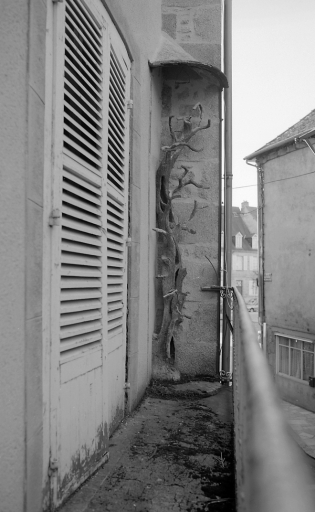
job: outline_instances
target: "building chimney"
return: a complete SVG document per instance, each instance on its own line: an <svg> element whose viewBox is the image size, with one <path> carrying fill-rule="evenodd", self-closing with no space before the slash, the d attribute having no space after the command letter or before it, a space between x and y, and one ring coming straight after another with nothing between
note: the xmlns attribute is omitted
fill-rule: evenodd
<svg viewBox="0 0 315 512"><path fill-rule="evenodd" d="M241 211L242 213L247 211L247 210L249 207L249 202L247 201L243 201L241 204Z"/></svg>

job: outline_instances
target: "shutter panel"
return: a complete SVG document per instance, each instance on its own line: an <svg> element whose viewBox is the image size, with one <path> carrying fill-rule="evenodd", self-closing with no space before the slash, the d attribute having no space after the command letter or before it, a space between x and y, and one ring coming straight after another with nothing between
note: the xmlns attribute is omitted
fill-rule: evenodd
<svg viewBox="0 0 315 512"><path fill-rule="evenodd" d="M63 175L62 206L61 281L61 307L60 328L61 352L68 351L91 343L100 342L101 338L101 248L100 189L91 186L87 189L83 180L64 170Z"/></svg>
<svg viewBox="0 0 315 512"><path fill-rule="evenodd" d="M72 0L67 0L66 5L65 34L65 64L64 87L64 152L87 167L94 170L100 170L102 162L102 51L102 32L83 3Z"/></svg>
<svg viewBox="0 0 315 512"><path fill-rule="evenodd" d="M52 53L52 146L51 205L48 200L52 227L50 236L51 320L49 325L51 336L50 423L50 458L58 460L58 469L50 479L53 508L59 505L104 459L108 446L108 436L124 415L126 346L125 337L127 290L126 267L126 244L128 221L128 124L126 100L130 84L130 62L125 48L101 0L66 0L49 7L53 19L50 33L55 47ZM61 227L58 223L58 210L61 214Z"/></svg>
<svg viewBox="0 0 315 512"><path fill-rule="evenodd" d="M127 188L128 182L125 175L126 171L126 94L126 72L123 67L124 62L121 56L120 59L111 44L110 52L108 129L107 178L107 299L108 314L107 319L107 330L109 339L123 332L124 314L123 298L125 291L125 247L127 212Z"/></svg>
<svg viewBox="0 0 315 512"><path fill-rule="evenodd" d="M64 166L62 177L61 266L60 349L62 356L73 355L76 351L100 345L102 336L102 203L101 179L103 131L102 127L103 89L103 38L102 29L84 3L72 0L67 0L65 8L65 45L63 135Z"/></svg>

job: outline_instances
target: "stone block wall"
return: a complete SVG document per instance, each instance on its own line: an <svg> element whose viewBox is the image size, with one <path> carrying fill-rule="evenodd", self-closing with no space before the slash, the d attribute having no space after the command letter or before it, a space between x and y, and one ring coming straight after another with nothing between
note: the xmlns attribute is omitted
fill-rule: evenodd
<svg viewBox="0 0 315 512"><path fill-rule="evenodd" d="M173 114L174 129L180 131L183 117L190 116L194 126L198 123L199 111L192 108L200 101L204 109L202 123L206 123L207 119L211 119L211 128L200 132L190 141L193 146L204 151L196 153L184 148L176 163L172 176L172 186L175 187L182 172L181 165L190 167L191 177L198 183L211 188L196 188L190 184L181 191L182 198L174 200L175 214L182 223L187 221L187 227L196 231L196 235L182 230L180 246L184 267L188 270L184 282L183 291L188 292L184 313L191 318L185 318L175 338L175 365L181 373L193 375L200 374L213 374L217 372L219 337L219 302L217 294L209 292L202 292L201 287L217 284L220 270L220 205L221 201L220 158L220 90L215 79L202 78L192 71L183 70L164 71L162 98L162 144L170 144L168 117ZM162 29L170 35L187 52L201 62L221 68L221 49L222 13L221 0L162 0ZM188 221L196 199L198 204L198 210L192 220ZM210 259L217 272L214 271L206 256Z"/></svg>
<svg viewBox="0 0 315 512"><path fill-rule="evenodd" d="M178 71L164 71L162 98L162 144L167 146L171 142L169 132L169 116L174 116L172 122L174 130L181 131L183 123L183 117L190 116L194 127L200 122L198 109L192 109L199 101L203 108L202 124L206 124L207 119L211 119L211 128L197 133L190 141L192 147L204 150L200 152L193 152L185 148L179 156L171 175L171 188L178 186L178 179L183 173L182 165L189 167L189 177L206 188L198 188L190 184L181 190L181 198L174 199L173 206L176 219L180 224L185 224L189 230L194 230L195 234L183 230L181 234L180 247L183 265L188 270L183 286L183 291L188 293L184 313L190 318L185 318L174 340L175 348L175 366L181 373L193 375L198 374L216 374L219 335L218 316L218 294L201 291L201 287L218 284L219 267L220 176L220 90L211 78L196 78L195 73L185 69L179 76ZM197 211L193 218L189 220L195 204L197 200ZM162 303L159 310L158 319L162 317ZM216 273L207 259L210 259L216 270Z"/></svg>
<svg viewBox="0 0 315 512"><path fill-rule="evenodd" d="M162 29L166 32L182 46L184 50L203 63L213 65L221 69L221 50L222 46L221 39L222 25L221 20L222 4L222 0L163 0L162 15Z"/></svg>

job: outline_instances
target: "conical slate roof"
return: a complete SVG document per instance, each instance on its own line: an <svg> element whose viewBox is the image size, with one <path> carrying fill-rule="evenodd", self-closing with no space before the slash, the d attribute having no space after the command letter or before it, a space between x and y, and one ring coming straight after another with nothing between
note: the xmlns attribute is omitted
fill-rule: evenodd
<svg viewBox="0 0 315 512"><path fill-rule="evenodd" d="M200 62L183 49L177 42L164 32L162 32L159 46L158 46L155 54L149 61L149 65L152 67L161 67L179 65L184 65L192 67L198 70L198 69L208 73L216 77L219 81L222 87L228 87L228 82L226 77L220 69L214 66Z"/></svg>

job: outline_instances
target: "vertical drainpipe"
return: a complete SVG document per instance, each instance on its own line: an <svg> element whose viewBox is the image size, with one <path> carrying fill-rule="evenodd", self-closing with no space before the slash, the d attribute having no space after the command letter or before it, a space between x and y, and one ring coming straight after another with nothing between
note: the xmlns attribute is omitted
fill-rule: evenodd
<svg viewBox="0 0 315 512"><path fill-rule="evenodd" d="M220 87L219 94L219 117L220 121L219 144L219 170L220 176L219 199L219 223L218 221L219 237L218 257L219 267L219 278L217 284L218 286L222 286L223 282L223 269L225 268L224 261L222 258L222 244L223 240L222 233L224 226L222 220L222 187L223 167L222 148L222 144L223 114L222 110L223 96L223 91ZM221 327L221 299L222 298L218 297L219 303L217 319L218 331L219 334L217 343L216 364L216 373L219 373L220 367L220 349L221 335L220 331Z"/></svg>
<svg viewBox="0 0 315 512"><path fill-rule="evenodd" d="M224 160L225 164L224 183L225 232L224 249L225 261L224 286L231 287L231 263L232 223L232 0L224 0L224 72L228 79L229 87L224 90L225 115L224 134ZM230 371L230 334L229 321L231 312L229 308L227 299L225 297L223 305L223 329L222 352L222 370L226 371Z"/></svg>

